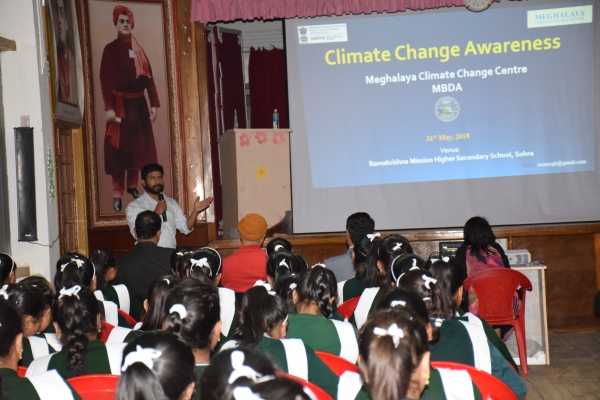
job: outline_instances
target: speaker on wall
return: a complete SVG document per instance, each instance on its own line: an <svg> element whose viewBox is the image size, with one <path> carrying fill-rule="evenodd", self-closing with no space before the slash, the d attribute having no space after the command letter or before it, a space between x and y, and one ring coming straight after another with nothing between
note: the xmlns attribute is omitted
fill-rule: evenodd
<svg viewBox="0 0 600 400"><path fill-rule="evenodd" d="M36 197L35 199L35 172L34 157L33 128L27 127L15 128L16 175L17 181L18 230L18 241L37 241Z"/></svg>

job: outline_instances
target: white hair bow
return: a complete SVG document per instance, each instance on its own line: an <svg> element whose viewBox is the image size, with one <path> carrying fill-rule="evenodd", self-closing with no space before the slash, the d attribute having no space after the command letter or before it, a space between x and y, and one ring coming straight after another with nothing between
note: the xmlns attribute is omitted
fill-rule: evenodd
<svg viewBox="0 0 600 400"><path fill-rule="evenodd" d="M162 352L152 348L143 348L137 344L136 350L129 353L125 356L122 366L121 371L124 372L126 371L128 367L136 363L141 363L145 365L148 369L153 370L154 361L161 356Z"/></svg>
<svg viewBox="0 0 600 400"><path fill-rule="evenodd" d="M381 337L385 336L389 336L392 338L395 348L399 347L400 339L405 337L404 331L396 323L392 323L387 329L376 327L373 330L373 334Z"/></svg>
<svg viewBox="0 0 600 400"><path fill-rule="evenodd" d="M72 257L66 262L62 264L61 263L60 270L62 272L64 272L64 269L71 263L75 263L77 266L77 268L81 268L85 263L85 260L76 257Z"/></svg>
<svg viewBox="0 0 600 400"><path fill-rule="evenodd" d="M412 265L410 269L408 270L418 269L419 269L419 268L417 264L418 262L416 258L413 258L412 261Z"/></svg>
<svg viewBox="0 0 600 400"><path fill-rule="evenodd" d="M271 295L276 295L275 291L273 291L272 287L269 283L262 280L257 280L254 284L253 286L255 287L259 286L265 288L266 291Z"/></svg>
<svg viewBox="0 0 600 400"><path fill-rule="evenodd" d="M170 285L171 283L169 279L167 278L163 278L163 282L166 282L167 285Z"/></svg>
<svg viewBox="0 0 600 400"><path fill-rule="evenodd" d="M447 263L448 261L449 263L450 257L446 256L445 256L443 258L442 256L442 261Z"/></svg>
<svg viewBox="0 0 600 400"><path fill-rule="evenodd" d="M228 381L229 385L233 383L240 378L245 378L256 381L263 376L248 365L244 365L245 357L244 352L236 350L231 353L230 357L231 361L232 371L229 376Z"/></svg>
<svg viewBox="0 0 600 400"><path fill-rule="evenodd" d="M6 300L10 299L9 298L8 289L8 284L4 284L0 290L0 297L2 297Z"/></svg>
<svg viewBox="0 0 600 400"><path fill-rule="evenodd" d="M208 258L204 257L200 259L193 259L195 258L190 259L191 266L190 270L191 270L195 267L197 267L204 268L204 267L208 268L209 272L209 277L212 276L212 271L208 262Z"/></svg>
<svg viewBox="0 0 600 400"><path fill-rule="evenodd" d="M402 249L403 245L404 244L400 242L396 242L392 249L393 252L397 251Z"/></svg>
<svg viewBox="0 0 600 400"><path fill-rule="evenodd" d="M263 400L263 398L259 395L253 392L249 387L243 386L239 386L235 388L234 389L232 393L234 399L237 400Z"/></svg>
<svg viewBox="0 0 600 400"><path fill-rule="evenodd" d="M283 249L285 249L284 245L278 244L274 246L274 251L277 252Z"/></svg>
<svg viewBox="0 0 600 400"><path fill-rule="evenodd" d="M176 313L182 320L186 318L188 314L186 309L184 305L179 303L180 304L175 304L171 306L169 310L169 314Z"/></svg>
<svg viewBox="0 0 600 400"><path fill-rule="evenodd" d="M313 265L309 268L312 269L314 268L317 267L327 268L326 264L322 263L317 263Z"/></svg>
<svg viewBox="0 0 600 400"><path fill-rule="evenodd" d="M74 296L78 299L81 297L79 297L79 293L81 290L81 286L77 285L76 285L69 288L62 288L60 289L58 298L59 300L65 296L69 297Z"/></svg>
<svg viewBox="0 0 600 400"><path fill-rule="evenodd" d="M286 260L287 259L282 259L279 264L279 266L284 266L286 269L290 270L290 267Z"/></svg>
<svg viewBox="0 0 600 400"><path fill-rule="evenodd" d="M423 273L421 277L424 282L425 287L429 290L431 290L431 284L435 284L437 283L437 279L430 277Z"/></svg>
<svg viewBox="0 0 600 400"><path fill-rule="evenodd" d="M295 290L297 287L297 283L293 282L289 285L289 290Z"/></svg>
<svg viewBox="0 0 600 400"><path fill-rule="evenodd" d="M377 232L374 233L365 235L372 243L376 237L377 238L381 237L381 233Z"/></svg>
<svg viewBox="0 0 600 400"><path fill-rule="evenodd" d="M406 307L406 301L402 300L394 300L390 302L390 307L395 307L399 306L402 307Z"/></svg>

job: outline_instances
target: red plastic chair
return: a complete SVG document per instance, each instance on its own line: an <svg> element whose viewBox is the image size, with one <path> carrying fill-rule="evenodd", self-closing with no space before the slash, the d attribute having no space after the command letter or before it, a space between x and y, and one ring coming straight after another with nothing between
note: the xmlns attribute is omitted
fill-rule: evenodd
<svg viewBox="0 0 600 400"><path fill-rule="evenodd" d="M524 376L528 375L525 327L525 300L526 290L532 291L532 285L528 278L520 272L506 268L493 268L470 277L464 282L465 290L473 289L476 293L479 305L479 316L492 326L505 325L511 325L515 330L521 369ZM517 294L515 305L515 293Z"/></svg>
<svg viewBox="0 0 600 400"><path fill-rule="evenodd" d="M439 361L432 361L430 365L434 368L440 368L456 370L464 370L468 372L473 382L479 391L483 400L517 400L517 397L511 389L503 382L492 375L468 365L453 362Z"/></svg>
<svg viewBox="0 0 600 400"><path fill-rule="evenodd" d="M26 375L27 367L22 366L18 366L17 371L17 375L22 378L24 378Z"/></svg>
<svg viewBox="0 0 600 400"><path fill-rule="evenodd" d="M133 328L136 324L137 322L131 315L120 309L118 309L118 314L126 321L129 326L129 328Z"/></svg>
<svg viewBox="0 0 600 400"><path fill-rule="evenodd" d="M280 377L285 378L298 383L311 390L315 396L317 400L334 400L325 390L314 384L308 381L296 376L280 371L276 373Z"/></svg>
<svg viewBox="0 0 600 400"><path fill-rule="evenodd" d="M338 306L337 310L345 319L349 319L353 314L357 306L361 296L357 296L347 300Z"/></svg>
<svg viewBox="0 0 600 400"><path fill-rule="evenodd" d="M315 353L322 362L327 365L330 370L339 377L346 371L359 372L358 366L339 356L327 352L319 351L315 351Z"/></svg>
<svg viewBox="0 0 600 400"><path fill-rule="evenodd" d="M114 400L116 396L117 386L119 380L119 376L106 374L94 374L75 377L67 380L69 384L82 400Z"/></svg>

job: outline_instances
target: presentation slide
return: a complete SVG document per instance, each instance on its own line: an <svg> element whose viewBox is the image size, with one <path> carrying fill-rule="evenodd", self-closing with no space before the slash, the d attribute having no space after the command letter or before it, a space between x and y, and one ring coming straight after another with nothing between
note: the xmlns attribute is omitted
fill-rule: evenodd
<svg viewBox="0 0 600 400"><path fill-rule="evenodd" d="M592 5L589 1L583 5L523 12L523 7L499 8L493 7L484 13L448 13L354 17L325 23L298 24L293 35L298 44L298 58L310 159L312 181L315 188L373 185L395 183L587 171L594 170L594 134L592 124ZM556 113L565 115L558 123L548 116Z"/></svg>
<svg viewBox="0 0 600 400"><path fill-rule="evenodd" d="M592 0L544 0L495 3L485 12L473 13L461 7L415 12L285 20L291 130L294 229L296 233L342 231L347 214L364 209L374 215L380 229L424 228L461 226L471 215L484 215L497 225L545 223L600 220L600 177L596 167L599 152L600 42L599 6Z"/></svg>

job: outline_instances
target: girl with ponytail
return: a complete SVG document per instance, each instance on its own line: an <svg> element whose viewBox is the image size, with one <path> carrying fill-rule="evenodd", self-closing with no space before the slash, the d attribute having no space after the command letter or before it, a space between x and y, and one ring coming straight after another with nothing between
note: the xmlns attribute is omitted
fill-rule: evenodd
<svg viewBox="0 0 600 400"><path fill-rule="evenodd" d="M189 347L170 334L156 332L147 334L137 338L126 346L123 352L123 358L121 368L121 377L119 381L116 400L190 400L194 389L194 377L193 373L194 359L192 352Z"/></svg>
<svg viewBox="0 0 600 400"><path fill-rule="evenodd" d="M316 265L308 271L297 287L293 295L297 313L289 315L287 337L303 339L304 343L314 350L331 353L346 359L352 363L356 363L358 356L358 346L352 323L332 319L337 302L337 284L334 273L321 265Z"/></svg>
<svg viewBox="0 0 600 400"><path fill-rule="evenodd" d="M237 307L236 295L233 290L219 286L222 278L222 259L219 253L215 249L208 247L204 247L194 251L190 250L182 252L178 251L174 255L172 266L174 273L181 279L192 278L204 283L216 287L218 291L220 306L220 318L222 322L222 331L221 329L222 340L226 340L235 327L236 322L235 318Z"/></svg>
<svg viewBox="0 0 600 400"><path fill-rule="evenodd" d="M368 389L371 399L378 400L419 399L424 388L429 383L430 363L430 357L426 332L423 326L406 312L398 309L376 311L363 326L359 333L359 345L360 353L359 368L364 381Z"/></svg>
<svg viewBox="0 0 600 400"><path fill-rule="evenodd" d="M135 300L128 288L125 284L121 283L116 284L115 281L118 273L118 269L115 258L108 250L97 249L92 252L90 258L90 262L94 268L94 274L96 285L94 292L95 296L101 301L113 302L118 308L136 319L140 318L143 314L141 304ZM121 326L128 326L124 324L122 322L118 324Z"/></svg>
<svg viewBox="0 0 600 400"><path fill-rule="evenodd" d="M229 349L244 346L258 349L268 355L278 367L283 371L310 381L321 387L331 395L337 397L338 379L329 369L301 339L286 339L287 322L288 312L284 301L273 291L269 291L263 286L256 286L245 292L242 302L239 318L239 324L234 339L224 344L222 349Z"/></svg>
<svg viewBox="0 0 600 400"><path fill-rule="evenodd" d="M399 287L413 292L421 297L426 304L433 327L433 340L431 350L431 359L437 361L451 361L470 365L494 375L508 385L519 398L524 398L527 391L525 382L518 376L514 364L506 347L498 338L493 330L483 321L472 314L468 313L461 316L457 312L458 306L462 300L462 285L466 277L465 270L450 262L438 261L431 264L429 272L418 270L409 271L400 278Z"/></svg>
<svg viewBox="0 0 600 400"><path fill-rule="evenodd" d="M0 399L20 399L37 400L48 398L48 393L52 393L53 398L71 400L77 398L71 389L55 371L49 371L33 379L22 378L17 375L17 368L19 359L23 350L22 341L23 336L21 318L18 312L7 302L0 302Z"/></svg>
<svg viewBox="0 0 600 400"><path fill-rule="evenodd" d="M294 311L293 292L308 269L306 263L302 257L294 254L284 249L279 249L270 255L267 262L267 282L286 303L290 312Z"/></svg>
<svg viewBox="0 0 600 400"><path fill-rule="evenodd" d="M61 351L45 357L35 359L29 366L28 373L34 375L43 371L55 369L62 377L66 379L76 376L94 373L103 374L118 374L118 367L123 346L119 343L105 345L98 339L100 326L100 320L99 303L89 290L79 285L61 288L53 310L55 330L63 346Z"/></svg>
<svg viewBox="0 0 600 400"><path fill-rule="evenodd" d="M192 349L195 362L194 373L198 383L204 371L210 362L210 358L213 351L219 343L221 332L220 309L218 291L212 286L192 279L188 279L183 281L172 290L167 297L166 304L167 315L163 323L163 330L172 333L180 340ZM198 394L193 397L198 399Z"/></svg>

